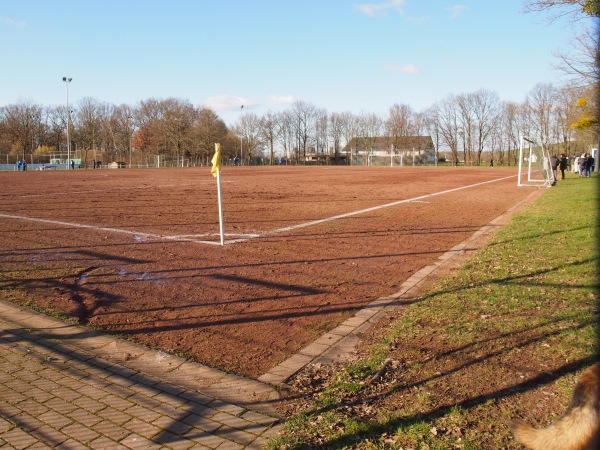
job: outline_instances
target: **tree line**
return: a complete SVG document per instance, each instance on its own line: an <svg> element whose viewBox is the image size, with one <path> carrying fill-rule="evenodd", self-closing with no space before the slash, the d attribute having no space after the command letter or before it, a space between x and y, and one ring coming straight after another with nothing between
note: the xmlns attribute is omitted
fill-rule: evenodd
<svg viewBox="0 0 600 450"><path fill-rule="evenodd" d="M501 164L515 164L520 135L524 134L543 144L555 146L557 152L573 155L587 151L598 144L598 128L594 113L596 106L593 85L558 87L552 84L537 84L527 95L523 102L502 101L495 92L483 89L459 95L451 94L423 111L414 111L408 104L394 103L384 116L372 113L329 112L308 102L296 101L283 111L266 113L261 116L251 112L243 112L236 123L228 127L215 111L203 106L195 107L188 101L174 98L145 100L134 106L123 104L118 106L86 97L68 111L66 106L43 106L30 101L21 101L0 108L0 154L28 161L37 156L67 153L67 122L69 126L70 147L72 154L87 162L96 159L106 162L119 161L134 165L154 165L157 157L176 165L208 165L214 151L214 142L220 142L223 156L226 161L238 158L244 164L274 164L281 158L291 163L303 163L310 154L326 156L334 162L347 151L346 144L357 137L365 148L355 148L355 152L368 151L370 138L387 137L392 144L401 137L425 135L431 136L437 152L443 152L467 164L479 164L488 157Z"/></svg>

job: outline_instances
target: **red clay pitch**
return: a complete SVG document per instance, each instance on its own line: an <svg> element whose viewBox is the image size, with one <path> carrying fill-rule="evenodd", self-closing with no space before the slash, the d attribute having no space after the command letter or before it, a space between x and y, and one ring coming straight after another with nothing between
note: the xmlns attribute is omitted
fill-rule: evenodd
<svg viewBox="0 0 600 450"><path fill-rule="evenodd" d="M226 246L220 246L216 180L207 167L194 169L92 170L0 173L2 188L0 196L0 284L3 298L64 314L90 326L108 330L157 348L188 355L205 365L256 378L349 317L375 299L395 293L408 277L530 194L532 188L517 188L516 168L225 167L221 172Z"/></svg>

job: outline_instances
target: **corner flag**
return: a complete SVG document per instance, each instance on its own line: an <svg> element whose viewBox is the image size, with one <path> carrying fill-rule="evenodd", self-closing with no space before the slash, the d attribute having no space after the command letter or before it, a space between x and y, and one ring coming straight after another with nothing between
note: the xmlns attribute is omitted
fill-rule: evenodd
<svg viewBox="0 0 600 450"><path fill-rule="evenodd" d="M221 185L221 178L220 173L221 159L220 144L215 142L215 153L211 161L212 165L211 173L217 180L218 202L219 214L220 236L220 244L224 246L224 237L223 214L222 202Z"/></svg>
<svg viewBox="0 0 600 450"><path fill-rule="evenodd" d="M217 172L220 171L221 165L221 158L220 145L219 143L215 143L215 153L211 161L212 165L211 172L214 177L217 177Z"/></svg>

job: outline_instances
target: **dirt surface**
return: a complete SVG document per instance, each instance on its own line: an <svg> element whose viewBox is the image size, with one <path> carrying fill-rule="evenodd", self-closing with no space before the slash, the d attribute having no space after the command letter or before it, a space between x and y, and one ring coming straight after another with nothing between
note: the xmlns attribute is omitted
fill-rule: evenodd
<svg viewBox="0 0 600 450"><path fill-rule="evenodd" d="M0 286L3 298L63 315L87 325L115 333L154 347L187 356L212 367L256 378L355 313L374 299L394 293L409 276L529 195L531 190L517 188L515 169L479 168L238 167L224 169L222 176L225 246L218 245L219 231L216 182L208 169L84 170L57 172L0 173L2 188L0 195Z"/></svg>

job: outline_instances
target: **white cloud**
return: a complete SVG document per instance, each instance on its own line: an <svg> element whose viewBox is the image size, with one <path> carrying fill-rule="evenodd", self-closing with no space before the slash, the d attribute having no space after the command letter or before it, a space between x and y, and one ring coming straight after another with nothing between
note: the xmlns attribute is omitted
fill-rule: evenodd
<svg viewBox="0 0 600 450"><path fill-rule="evenodd" d="M292 95L280 96L275 95L271 95L269 98L270 103L275 104L292 104L298 100L297 98Z"/></svg>
<svg viewBox="0 0 600 450"><path fill-rule="evenodd" d="M390 9L394 9L401 13L403 12L402 8L404 5L406 0L388 0L388 1L377 3L365 3L356 5L355 9L362 13L371 17L375 16L379 13L386 10Z"/></svg>
<svg viewBox="0 0 600 450"><path fill-rule="evenodd" d="M237 96L223 95L207 97L202 103L202 105L210 108L217 112L229 112L240 111L243 106L243 111L247 111L255 109L260 106L260 104L249 99ZM273 105L287 105L292 104L300 99L292 95L270 95L267 102Z"/></svg>
<svg viewBox="0 0 600 450"><path fill-rule="evenodd" d="M391 72L405 74L418 74L421 72L420 71L416 65L412 64L399 65L395 64L387 64L386 66L385 64L385 69Z"/></svg>
<svg viewBox="0 0 600 450"><path fill-rule="evenodd" d="M28 25L26 21L17 21L11 18L2 16L0 18L0 24L3 25L16 28L24 28Z"/></svg>
<svg viewBox="0 0 600 450"><path fill-rule="evenodd" d="M216 111L228 111L241 109L242 106L246 107L251 104L251 102L241 97L224 95L220 95L216 96L207 97L202 104Z"/></svg>
<svg viewBox="0 0 600 450"><path fill-rule="evenodd" d="M446 9L450 11L450 18L452 19L456 19L460 17L464 12L469 10L469 8L465 5L456 4L449 8Z"/></svg>

